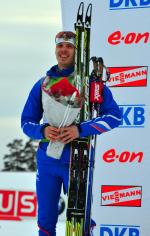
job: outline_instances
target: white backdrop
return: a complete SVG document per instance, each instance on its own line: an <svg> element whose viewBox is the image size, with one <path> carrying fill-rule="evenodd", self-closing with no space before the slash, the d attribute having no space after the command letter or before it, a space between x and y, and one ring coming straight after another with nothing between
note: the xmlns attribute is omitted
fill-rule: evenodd
<svg viewBox="0 0 150 236"><path fill-rule="evenodd" d="M111 69L111 78L107 85L111 86L111 90L123 114L123 122L121 126L112 131L99 136L97 144L96 157L96 164L94 176L93 205L92 215L97 224L94 235L99 236L149 236L150 228L150 188L149 184L150 170L150 161L149 157L150 149L149 143L150 121L149 122L150 112L148 94L149 90L148 75L148 68L150 65L150 35L149 31L150 19L150 1L146 0L141 1L113 0L102 1L94 0L88 1L83 1L86 8L91 1L93 8L91 39L91 56L96 56L103 57L105 64ZM76 20L77 11L80 1L78 0L61 0L63 28L65 30L74 30L74 24Z"/></svg>

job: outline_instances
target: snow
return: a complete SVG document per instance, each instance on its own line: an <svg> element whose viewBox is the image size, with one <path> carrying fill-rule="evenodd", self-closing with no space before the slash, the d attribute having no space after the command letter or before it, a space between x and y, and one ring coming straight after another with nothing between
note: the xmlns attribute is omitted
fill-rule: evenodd
<svg viewBox="0 0 150 236"><path fill-rule="evenodd" d="M30 220L26 221L0 221L0 235L3 236L34 236L38 236L38 228L35 220ZM63 221L59 222L58 221L57 228L57 235L61 236L65 236L65 222Z"/></svg>

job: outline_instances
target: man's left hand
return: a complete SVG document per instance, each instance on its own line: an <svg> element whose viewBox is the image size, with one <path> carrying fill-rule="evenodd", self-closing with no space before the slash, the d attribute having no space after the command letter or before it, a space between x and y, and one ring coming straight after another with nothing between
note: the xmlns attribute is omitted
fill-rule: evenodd
<svg viewBox="0 0 150 236"><path fill-rule="evenodd" d="M60 130L59 141L65 144L69 143L70 142L79 137L79 131L77 126L73 125L70 125L72 126L60 128Z"/></svg>

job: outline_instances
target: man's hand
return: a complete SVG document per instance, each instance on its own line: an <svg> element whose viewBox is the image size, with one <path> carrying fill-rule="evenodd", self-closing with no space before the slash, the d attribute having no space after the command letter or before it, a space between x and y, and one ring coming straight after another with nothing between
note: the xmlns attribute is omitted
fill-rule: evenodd
<svg viewBox="0 0 150 236"><path fill-rule="evenodd" d="M79 132L77 126L73 125L70 125L72 126L61 128L59 130L60 134L59 137L59 141L65 144L69 143L70 142L79 137Z"/></svg>
<svg viewBox="0 0 150 236"><path fill-rule="evenodd" d="M44 130L44 134L45 138L53 142L60 140L59 139L60 132L58 128L51 126L47 126Z"/></svg>

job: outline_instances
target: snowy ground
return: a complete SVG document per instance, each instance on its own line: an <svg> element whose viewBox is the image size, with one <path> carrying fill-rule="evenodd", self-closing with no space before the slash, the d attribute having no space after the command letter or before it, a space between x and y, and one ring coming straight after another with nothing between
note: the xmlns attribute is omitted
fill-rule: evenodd
<svg viewBox="0 0 150 236"><path fill-rule="evenodd" d="M0 236L38 236L38 231L37 227L36 222L35 220L29 220L27 221L23 221L19 222L13 221L0 221ZM57 228L57 235L60 236L65 236L65 222L61 221L63 222L59 222Z"/></svg>

